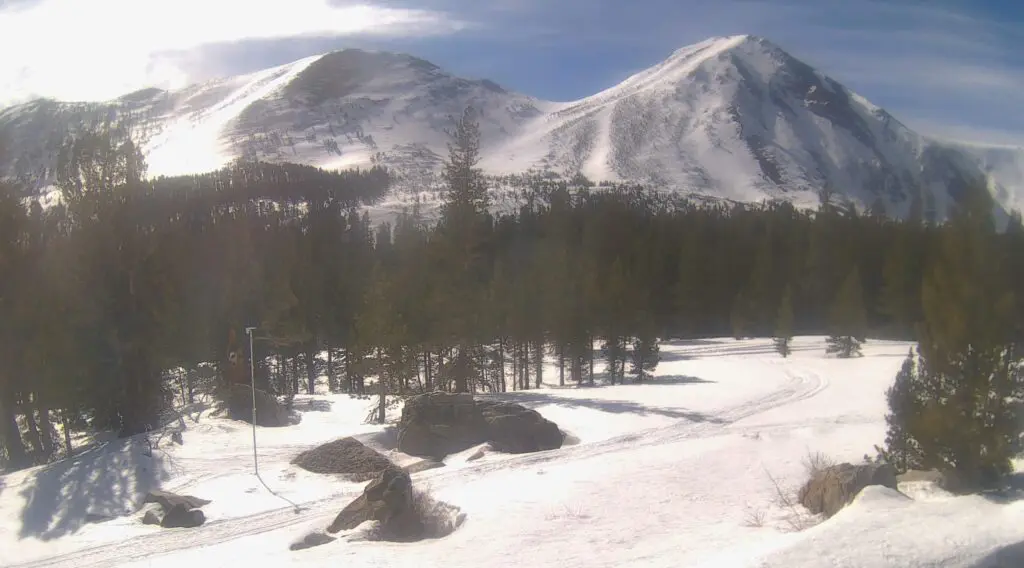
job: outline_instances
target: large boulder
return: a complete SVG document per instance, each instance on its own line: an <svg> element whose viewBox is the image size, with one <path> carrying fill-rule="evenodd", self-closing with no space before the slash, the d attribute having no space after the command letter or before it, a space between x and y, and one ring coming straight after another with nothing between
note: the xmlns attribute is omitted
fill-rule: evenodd
<svg viewBox="0 0 1024 568"><path fill-rule="evenodd" d="M158 490L151 490L145 497L143 503L146 504L155 503L165 510L169 510L179 504L187 509L195 509L200 508L210 503L210 500L200 498L189 495L179 495L169 492Z"/></svg>
<svg viewBox="0 0 1024 568"><path fill-rule="evenodd" d="M142 520L143 524L158 525L164 528L192 528L200 526L205 523L205 515L201 508L212 501L187 495L179 495L164 491L154 490L147 494L143 502L145 506Z"/></svg>
<svg viewBox="0 0 1024 568"><path fill-rule="evenodd" d="M396 467L389 467L366 486L363 493L341 511L326 530L331 534L346 530L351 530L368 521L376 521L380 523L381 536L387 540L404 541L418 540L423 537L426 527L414 508L412 484L409 474Z"/></svg>
<svg viewBox="0 0 1024 568"><path fill-rule="evenodd" d="M408 398L405 403L399 425L398 442L398 449L411 455L441 459L447 455L461 451L486 440L486 425L481 412L471 395L434 392Z"/></svg>
<svg viewBox="0 0 1024 568"><path fill-rule="evenodd" d="M478 402L486 426L486 437L492 448L498 451L515 454L557 449L561 447L564 437L556 424L544 418L536 411L517 404L492 402Z"/></svg>
<svg viewBox="0 0 1024 568"><path fill-rule="evenodd" d="M416 396L406 400L398 428L398 449L408 454L440 460L450 454L459 452L487 441L497 450L512 453L522 453L560 448L564 438L556 424L545 419L537 412L517 404L500 402L476 401L471 395L435 392Z"/></svg>
<svg viewBox="0 0 1024 568"><path fill-rule="evenodd" d="M260 389L255 389L256 411L256 425L267 427L280 427L289 425L289 413L287 409L275 396ZM253 395L253 389L247 384L232 384L227 387L225 394L225 403L229 416L234 419L252 423Z"/></svg>
<svg viewBox="0 0 1024 568"><path fill-rule="evenodd" d="M868 463L855 465L846 463L827 467L813 473L811 477L799 491L798 496L800 503L813 513L831 517L852 501L861 490L870 485L878 485L897 490L897 481L895 471L891 465L882 463Z"/></svg>

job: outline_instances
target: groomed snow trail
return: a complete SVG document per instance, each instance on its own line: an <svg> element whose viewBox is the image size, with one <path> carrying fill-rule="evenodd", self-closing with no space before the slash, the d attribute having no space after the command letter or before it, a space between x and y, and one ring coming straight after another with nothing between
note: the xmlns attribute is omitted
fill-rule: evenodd
<svg viewBox="0 0 1024 568"><path fill-rule="evenodd" d="M793 361L770 360L766 358L764 365L781 373L784 378L780 385L767 393L702 416L694 420L680 419L666 426L645 429L590 443L582 443L544 452L506 456L487 461L453 465L416 474L414 479L418 485L441 486L451 483L463 484L501 472L555 463L563 465L575 461L586 460L627 449L632 450L745 431L737 422L818 396L829 387L829 381ZM208 547L241 538L301 525L324 525L348 502L362 491L362 483L320 499L299 503L302 509L298 515L290 506L245 516L209 521L202 527L190 531L156 529L152 532L117 542L93 546L54 556L11 565L11 568L85 568L126 564L189 549ZM688 356L746 357L764 354L762 349L747 350L727 345L688 348ZM579 389L578 393L585 396L587 389Z"/></svg>

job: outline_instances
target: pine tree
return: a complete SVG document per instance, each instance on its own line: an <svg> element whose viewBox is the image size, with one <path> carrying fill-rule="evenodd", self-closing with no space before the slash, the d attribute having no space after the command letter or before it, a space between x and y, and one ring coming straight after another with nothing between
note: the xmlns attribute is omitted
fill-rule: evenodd
<svg viewBox="0 0 1024 568"><path fill-rule="evenodd" d="M660 350L657 338L649 333L643 333L634 340L633 347L631 354L631 365L630 372L637 377L637 382L642 382L650 377L660 361Z"/></svg>
<svg viewBox="0 0 1024 568"><path fill-rule="evenodd" d="M864 304L862 287L859 269L855 267L844 281L833 303L830 313L830 324L831 334L827 341L827 353L836 355L843 359L861 355L861 345L866 339L867 331L866 310Z"/></svg>
<svg viewBox="0 0 1024 568"><path fill-rule="evenodd" d="M791 296L791 288L788 284L784 291L782 299L778 311L775 334L774 343L776 351L785 359L791 353L791 348L790 344L793 338L794 318Z"/></svg>
<svg viewBox="0 0 1024 568"><path fill-rule="evenodd" d="M923 323L919 331L918 357L914 365L906 362L890 394L889 451L908 467L952 469L965 488L995 487L1012 469L1011 458L1021 450L1022 417L1019 402L1024 396L1024 376L1018 344L1014 336L1014 299L994 245L997 241L992 216L992 198L983 183L971 188L940 232L937 250L931 260L922 288Z"/></svg>
<svg viewBox="0 0 1024 568"><path fill-rule="evenodd" d="M888 412L886 416L887 429L885 459L901 473L910 468L911 464L920 460L915 459L916 450L913 439L908 432L908 425L919 421L922 408L918 396L922 391L922 385L918 383L920 376L914 351L910 351L903 363L893 384L887 391Z"/></svg>

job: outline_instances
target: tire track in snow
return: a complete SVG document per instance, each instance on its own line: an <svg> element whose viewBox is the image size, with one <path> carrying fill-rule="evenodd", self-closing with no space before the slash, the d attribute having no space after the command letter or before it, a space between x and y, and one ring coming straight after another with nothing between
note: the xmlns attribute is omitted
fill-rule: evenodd
<svg viewBox="0 0 1024 568"><path fill-rule="evenodd" d="M451 469L444 468L425 471L413 476L416 481L429 483L445 481L453 478L474 479L493 472L556 461L591 458L620 450L624 447L638 448L733 432L728 427L741 420L763 412L812 398L828 388L828 382L815 373L794 371L783 367L782 372L790 378L778 390L711 415L707 421L695 422L682 421L666 426L639 431L589 444L581 444L538 453L513 455L504 459ZM299 525L310 525L320 517L330 517L361 492L360 487L321 499L299 503L304 511L297 515L290 506L247 516L211 521L196 530L173 529L137 536L124 541L98 545L47 558L13 565L9 568L87 568L134 562L184 549L210 546L236 539Z"/></svg>

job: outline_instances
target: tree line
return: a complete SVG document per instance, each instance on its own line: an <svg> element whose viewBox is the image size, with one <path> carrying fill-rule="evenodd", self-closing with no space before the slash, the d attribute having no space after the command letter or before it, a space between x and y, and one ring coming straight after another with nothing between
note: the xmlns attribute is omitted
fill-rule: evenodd
<svg viewBox="0 0 1024 568"><path fill-rule="evenodd" d="M695 202L632 186L598 187L584 179L530 178L517 212L492 214L488 180L478 168L479 134L471 111L456 121L442 178L445 186L439 218L427 219L417 204L401 212L393 223L372 223L366 208L386 196L390 178L383 168L330 173L306 166L240 162L206 175L147 180L143 157L127 133L111 128L70 139L61 152L58 177L63 203L47 208L21 201L12 183L0 193L0 437L4 460L13 468L41 462L71 450L67 431L106 428L125 436L155 429L174 395L188 401L225 355L228 336L254 326L256 386L284 396L311 389L322 374L334 392L406 394L426 390L489 392L536 388L544 381L544 357L556 359L558 384L646 382L658 361L658 339L720 336L773 337L784 356L794 334L828 334L835 354L852 357L866 336L908 339L941 335L921 325L943 310L944 298L930 283L938 270L956 291L983 284L982 302L1011 293L1024 275L1024 229L1017 215L1003 234L986 225L968 257L1000 267L983 273L939 267L959 244L959 225L928 223L918 198L908 220L891 220L879 204L861 212L824 191L817 211L800 210L782 201L753 204ZM1011 302L995 310L1009 322L998 338L1019 337L1024 310ZM988 194L982 185L963 200L970 212L985 207ZM605 362L606 373L595 374L595 360Z"/></svg>

